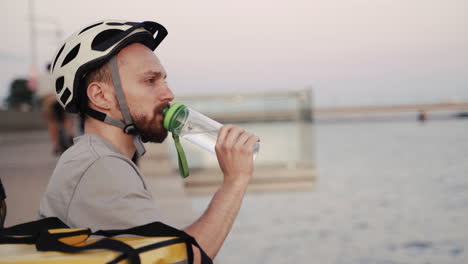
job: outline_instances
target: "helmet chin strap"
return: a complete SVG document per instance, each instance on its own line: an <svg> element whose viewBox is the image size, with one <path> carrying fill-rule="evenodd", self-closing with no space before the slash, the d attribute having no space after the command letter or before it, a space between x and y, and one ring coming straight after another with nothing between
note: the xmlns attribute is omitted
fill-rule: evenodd
<svg viewBox="0 0 468 264"><path fill-rule="evenodd" d="M137 152L139 156L143 156L146 151L142 141L142 138L134 124L129 111L128 108L123 91L119 75L117 63L117 57L115 54L110 60L110 68L114 85L116 92L118 102L125 124L123 131L127 134L133 135L133 142L135 146Z"/></svg>
<svg viewBox="0 0 468 264"><path fill-rule="evenodd" d="M143 142L142 137L134 124L127 106L121 83L119 75L116 56L114 56L109 60L111 74L117 97L117 99L122 115L124 119L124 122L111 117L103 113L87 107L86 112L89 116L116 127L120 128L127 134L133 135L133 143L139 156L143 156L146 151Z"/></svg>

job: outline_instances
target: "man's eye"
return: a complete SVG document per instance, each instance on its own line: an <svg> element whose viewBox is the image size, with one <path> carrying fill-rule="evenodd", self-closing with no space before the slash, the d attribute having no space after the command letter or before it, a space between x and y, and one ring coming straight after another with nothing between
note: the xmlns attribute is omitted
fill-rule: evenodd
<svg viewBox="0 0 468 264"><path fill-rule="evenodd" d="M144 82L150 83L154 83L155 82L155 78L150 78L148 79Z"/></svg>

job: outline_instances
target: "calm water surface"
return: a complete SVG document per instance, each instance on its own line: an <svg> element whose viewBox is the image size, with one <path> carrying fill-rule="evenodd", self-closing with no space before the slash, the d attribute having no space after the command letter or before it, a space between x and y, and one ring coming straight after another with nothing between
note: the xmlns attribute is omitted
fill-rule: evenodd
<svg viewBox="0 0 468 264"><path fill-rule="evenodd" d="M248 193L234 227L218 257L220 264L249 263L435 263L468 263L468 120L447 120L443 121L430 121L424 124L413 122L385 122L318 124L315 128L315 153L318 170L318 181L316 189L312 192L282 193ZM197 197L192 199L195 211L201 215L209 201L209 197ZM261 144L276 144L263 140Z"/></svg>

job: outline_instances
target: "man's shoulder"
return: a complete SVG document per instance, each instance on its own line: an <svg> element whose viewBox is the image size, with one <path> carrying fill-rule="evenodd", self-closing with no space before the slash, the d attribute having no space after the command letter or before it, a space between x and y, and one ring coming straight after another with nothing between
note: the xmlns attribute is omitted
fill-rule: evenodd
<svg viewBox="0 0 468 264"><path fill-rule="evenodd" d="M75 144L71 149L70 153L64 152L64 163L75 163L75 167L81 167L82 172L80 173L91 175L93 179L95 175L99 175L99 179L105 181L108 177L112 177L113 181L119 178L128 179L137 176L143 180L140 172L136 165L127 157L108 141L103 138L96 135L85 135L75 139Z"/></svg>
<svg viewBox="0 0 468 264"><path fill-rule="evenodd" d="M72 178L76 178L71 182L78 182L84 174L92 168L108 168L114 171L118 168L126 167L130 170L137 170L137 169L133 162L126 157L107 143L101 138L95 135L83 135L74 139L74 144L62 154L55 168L52 178L60 177L63 180Z"/></svg>
<svg viewBox="0 0 468 264"><path fill-rule="evenodd" d="M107 141L103 138L97 135L92 134L83 135L75 138L74 143L69 152L73 156L79 155L86 156L92 156L96 159L106 156L112 156L119 159L126 159L126 157L115 148L111 143ZM65 158L71 155L65 155L64 159ZM67 152L63 154L68 154Z"/></svg>
<svg viewBox="0 0 468 264"><path fill-rule="evenodd" d="M62 154L50 179L48 186L41 203L40 213L46 216L57 215L63 217L63 219L68 219L69 210L72 200L77 203L91 201L85 197L105 196L111 194L119 194L118 190L139 190L146 189L146 185L142 176L135 164L122 154L108 146L101 140L93 136L82 136L74 139L74 145Z"/></svg>

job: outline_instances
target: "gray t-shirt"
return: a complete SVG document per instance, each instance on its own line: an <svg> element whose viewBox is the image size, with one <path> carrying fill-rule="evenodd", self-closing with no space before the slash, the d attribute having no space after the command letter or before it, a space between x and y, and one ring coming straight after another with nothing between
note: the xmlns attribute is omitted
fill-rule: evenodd
<svg viewBox="0 0 468 264"><path fill-rule="evenodd" d="M135 164L120 152L109 142L103 138L96 135L86 135L75 138L73 146L63 153L51 177L45 193L40 204L39 213L40 218L56 216L71 227L87 227L93 230L106 229L119 229L128 228L160 220L159 211L148 189L143 176Z"/></svg>

